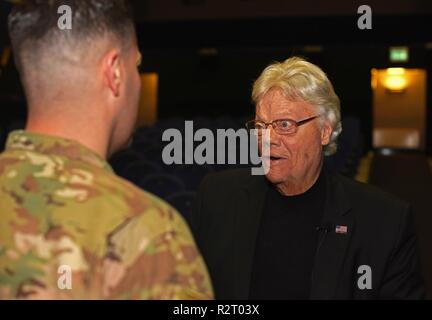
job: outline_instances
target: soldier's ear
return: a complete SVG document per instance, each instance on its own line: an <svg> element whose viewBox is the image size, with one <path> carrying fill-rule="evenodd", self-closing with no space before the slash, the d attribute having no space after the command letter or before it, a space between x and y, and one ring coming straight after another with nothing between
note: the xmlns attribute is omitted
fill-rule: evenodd
<svg viewBox="0 0 432 320"><path fill-rule="evenodd" d="M116 99L120 94L120 85L122 80L121 61L121 55L118 49L113 49L108 51L103 58L103 69L104 79L107 87Z"/></svg>

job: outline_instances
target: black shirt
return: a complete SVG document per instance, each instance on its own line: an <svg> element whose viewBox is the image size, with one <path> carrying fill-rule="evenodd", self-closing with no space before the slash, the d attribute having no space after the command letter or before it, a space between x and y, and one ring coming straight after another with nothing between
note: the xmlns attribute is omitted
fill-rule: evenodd
<svg viewBox="0 0 432 320"><path fill-rule="evenodd" d="M256 244L250 291L250 299L308 299L317 238L317 233L316 229L320 224L324 209L325 199L325 174L323 169L314 185L304 193L296 196L285 196L281 194L272 185L267 193L259 230Z"/></svg>

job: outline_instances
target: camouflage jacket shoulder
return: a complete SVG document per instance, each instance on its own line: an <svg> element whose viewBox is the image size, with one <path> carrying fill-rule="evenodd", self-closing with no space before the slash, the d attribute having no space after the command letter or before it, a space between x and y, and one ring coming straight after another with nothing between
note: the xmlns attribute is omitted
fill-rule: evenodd
<svg viewBox="0 0 432 320"><path fill-rule="evenodd" d="M92 299L112 298L129 299L185 299L212 298L213 294L206 267L196 247L189 229L177 211L157 197L116 176L107 162L92 151L76 142L65 139L18 131L9 136L6 150L0 157L0 298L69 298Z"/></svg>

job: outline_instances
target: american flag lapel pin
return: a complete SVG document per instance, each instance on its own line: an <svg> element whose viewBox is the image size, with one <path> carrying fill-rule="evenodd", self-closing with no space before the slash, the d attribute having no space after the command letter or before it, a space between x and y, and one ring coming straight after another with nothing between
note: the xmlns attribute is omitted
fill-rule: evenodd
<svg viewBox="0 0 432 320"><path fill-rule="evenodd" d="M348 227L345 225L336 225L335 229L335 233L342 234L347 234L348 230Z"/></svg>

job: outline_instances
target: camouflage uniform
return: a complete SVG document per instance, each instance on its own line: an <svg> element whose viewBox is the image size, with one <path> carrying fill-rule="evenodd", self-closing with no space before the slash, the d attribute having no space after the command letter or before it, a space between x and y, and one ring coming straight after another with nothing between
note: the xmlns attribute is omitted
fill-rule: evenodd
<svg viewBox="0 0 432 320"><path fill-rule="evenodd" d="M9 136L6 150L0 157L0 299L22 298L75 299L206 299L214 298L207 270L185 222L173 208L155 196L145 192L115 175L107 162L85 147L73 141L16 130ZM72 289L64 289L61 285L65 275L61 266L71 269Z"/></svg>

